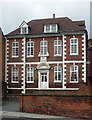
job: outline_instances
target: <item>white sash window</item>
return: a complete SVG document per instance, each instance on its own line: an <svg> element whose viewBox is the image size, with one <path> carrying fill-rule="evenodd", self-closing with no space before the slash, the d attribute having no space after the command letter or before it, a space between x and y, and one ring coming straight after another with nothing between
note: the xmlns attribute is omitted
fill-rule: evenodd
<svg viewBox="0 0 92 120"><path fill-rule="evenodd" d="M19 42L12 42L12 57L18 57L19 55Z"/></svg>
<svg viewBox="0 0 92 120"><path fill-rule="evenodd" d="M70 83L78 83L78 66L76 65L72 65L74 66L70 66Z"/></svg>
<svg viewBox="0 0 92 120"><path fill-rule="evenodd" d="M43 55L47 55L47 40L44 40L40 42L40 54Z"/></svg>
<svg viewBox="0 0 92 120"><path fill-rule="evenodd" d="M27 83L34 83L34 68L32 67L27 67Z"/></svg>
<svg viewBox="0 0 92 120"><path fill-rule="evenodd" d="M18 83L19 77L19 71L18 67L13 67L12 70L12 79L11 77L12 83Z"/></svg>
<svg viewBox="0 0 92 120"><path fill-rule="evenodd" d="M61 40L55 40L54 43L54 56L61 56Z"/></svg>
<svg viewBox="0 0 92 120"><path fill-rule="evenodd" d="M55 66L54 69L54 82L61 82L61 66Z"/></svg>
<svg viewBox="0 0 92 120"><path fill-rule="evenodd" d="M70 41L70 55L78 55L78 39L76 38L71 38Z"/></svg>
<svg viewBox="0 0 92 120"><path fill-rule="evenodd" d="M27 41L27 57L33 57L34 55L34 42L33 41L29 41L28 43Z"/></svg>

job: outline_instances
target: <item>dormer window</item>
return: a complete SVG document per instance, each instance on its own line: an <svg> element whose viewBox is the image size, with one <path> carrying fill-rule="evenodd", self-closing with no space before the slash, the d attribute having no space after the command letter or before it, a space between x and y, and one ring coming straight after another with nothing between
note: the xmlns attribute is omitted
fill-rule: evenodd
<svg viewBox="0 0 92 120"><path fill-rule="evenodd" d="M21 30L21 34L28 34L28 27L22 27Z"/></svg>
<svg viewBox="0 0 92 120"><path fill-rule="evenodd" d="M58 30L58 25L56 24L46 24L48 25L44 25L44 33L57 32Z"/></svg>
<svg viewBox="0 0 92 120"><path fill-rule="evenodd" d="M28 26L26 22L24 20L20 26L20 34L28 34Z"/></svg>

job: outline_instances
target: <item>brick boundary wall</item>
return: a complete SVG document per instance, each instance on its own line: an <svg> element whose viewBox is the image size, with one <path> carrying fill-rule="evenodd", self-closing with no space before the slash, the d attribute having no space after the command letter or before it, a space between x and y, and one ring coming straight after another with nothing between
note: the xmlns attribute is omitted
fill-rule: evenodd
<svg viewBox="0 0 92 120"><path fill-rule="evenodd" d="M39 114L44 114L60 116L64 117L81 118L86 118L88 119L92 117L92 96L90 95L54 95L56 94L52 95L45 95L47 94L43 95L44 94L40 95L31 95L25 94L27 95L21 95L20 98L20 111L23 112L27 112Z"/></svg>

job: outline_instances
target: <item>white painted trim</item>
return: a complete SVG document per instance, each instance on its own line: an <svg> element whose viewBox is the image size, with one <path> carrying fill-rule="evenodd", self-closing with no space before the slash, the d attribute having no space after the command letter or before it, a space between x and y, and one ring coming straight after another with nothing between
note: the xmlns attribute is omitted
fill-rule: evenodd
<svg viewBox="0 0 92 120"><path fill-rule="evenodd" d="M23 42L22 43L23 47L24 47L22 52L24 52L22 54L24 55L22 59L23 61L23 66L22 70L23 68L23 74L22 72L23 81L22 83L23 87L22 85L23 90L22 93L25 94L25 89L26 91L25 86L25 78L26 80L25 71L25 63L26 65L25 59L26 51L25 53L26 49L25 51L26 47L26 39L25 36L22 40Z"/></svg>
<svg viewBox="0 0 92 120"><path fill-rule="evenodd" d="M9 42L9 40L7 40L6 36L5 38L5 44L6 42L5 49L5 82L8 83L7 74L8 70L7 66L8 68L7 63L8 59L7 58L7 51L9 50L9 46L7 50L7 42Z"/></svg>
<svg viewBox="0 0 92 120"><path fill-rule="evenodd" d="M66 39L65 41L66 37L66 36L63 35L63 76L62 84L62 88L65 89L66 88L65 84L66 84L64 73L66 70L64 64L65 66L65 57L64 59L65 55L64 53L66 52L66 48L64 46L66 43L65 44Z"/></svg>
<svg viewBox="0 0 92 120"><path fill-rule="evenodd" d="M15 62L11 63L13 62L9 63L8 61L7 65L15 65L13 64L20 65L25 63L22 62Z"/></svg>
<svg viewBox="0 0 92 120"><path fill-rule="evenodd" d="M80 61L64 61L65 64L70 63L84 63L84 60ZM50 61L49 63L49 61L46 63L51 64L57 64L58 63L59 64L63 64L63 61ZM7 65L13 65L15 64L20 65L25 63L23 62L8 62ZM42 62L27 62L24 64L28 65L34 65L32 64L37 65L41 63ZM23 60L24 60L24 59L23 58Z"/></svg>
<svg viewBox="0 0 92 120"><path fill-rule="evenodd" d="M31 89L34 90L79 90L79 88L44 88L46 89L40 88L26 88L27 91L28 89L31 90Z"/></svg>
<svg viewBox="0 0 92 120"><path fill-rule="evenodd" d="M19 89L19 90L24 88L9 88L9 87L6 89Z"/></svg>

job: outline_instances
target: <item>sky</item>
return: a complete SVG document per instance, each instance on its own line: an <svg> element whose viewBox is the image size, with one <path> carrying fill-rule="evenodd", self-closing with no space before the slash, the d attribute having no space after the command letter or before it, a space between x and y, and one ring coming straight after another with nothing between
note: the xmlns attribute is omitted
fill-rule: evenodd
<svg viewBox="0 0 92 120"><path fill-rule="evenodd" d="M52 18L53 16L54 13L56 18L61 17L69 17L71 20L76 21L81 20L85 20L86 25L86 29L88 30L89 39L91 35L90 34L90 1L92 0L0 0L1 4L0 2L0 26L2 29L4 34L6 34L14 30L19 27L23 20L24 21L28 22L34 19L37 19Z"/></svg>

